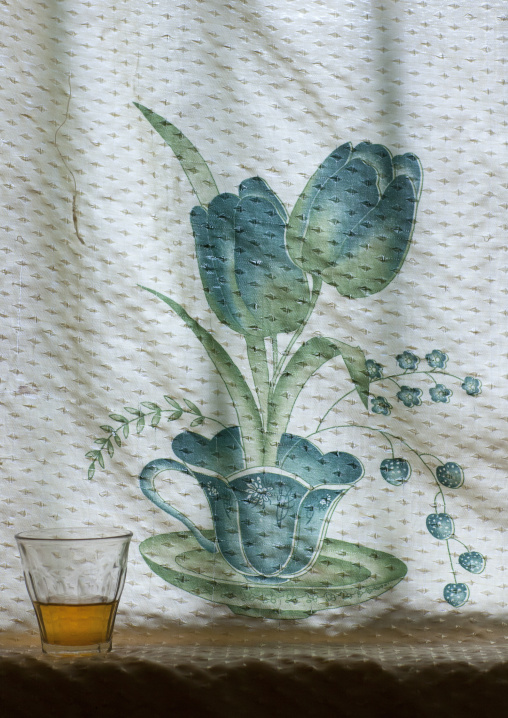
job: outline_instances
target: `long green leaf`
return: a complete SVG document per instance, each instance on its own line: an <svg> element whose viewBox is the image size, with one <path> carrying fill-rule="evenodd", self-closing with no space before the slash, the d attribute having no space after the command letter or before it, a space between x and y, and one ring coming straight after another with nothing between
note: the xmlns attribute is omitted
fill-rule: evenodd
<svg viewBox="0 0 508 718"><path fill-rule="evenodd" d="M267 458L271 461L275 460L275 454L280 438L286 429L295 403L303 387L313 374L325 363L331 359L340 355L344 360L347 369L363 404L368 408L369 378L363 351L359 348L325 337L314 337L300 346L286 366L278 381L274 390L270 406L267 436Z"/></svg>
<svg viewBox="0 0 508 718"><path fill-rule="evenodd" d="M197 149L183 133L171 123L149 109L138 103L134 102L134 104L171 148L179 161L193 189L200 204L205 208L219 192L217 186L209 168Z"/></svg>
<svg viewBox="0 0 508 718"><path fill-rule="evenodd" d="M366 359L363 351L359 346L353 347L347 344L340 342L334 342L340 346L340 354L341 354L347 369L354 384L360 399L367 410L369 406L368 402L370 381L368 371L366 365Z"/></svg>
<svg viewBox="0 0 508 718"><path fill-rule="evenodd" d="M263 438L264 434L261 417L254 398L250 389L239 369L229 355L210 333L200 326L186 311L182 306L170 298L152 289L145 287L140 287L156 296L168 305L185 323L193 332L205 349L224 383L233 403L237 415L243 442L247 466L262 465L263 461Z"/></svg>
<svg viewBox="0 0 508 718"><path fill-rule="evenodd" d="M259 403L260 413L264 427L267 421L267 417L269 394L269 380L268 365L265 341L263 337L258 337L246 335L245 338L247 346L247 355Z"/></svg>

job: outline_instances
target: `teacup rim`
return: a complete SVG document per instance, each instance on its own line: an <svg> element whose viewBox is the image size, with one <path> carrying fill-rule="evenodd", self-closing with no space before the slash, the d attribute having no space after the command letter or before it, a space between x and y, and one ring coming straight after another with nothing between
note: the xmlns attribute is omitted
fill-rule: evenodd
<svg viewBox="0 0 508 718"><path fill-rule="evenodd" d="M301 477L296 474L287 471L279 467L258 466L256 467L251 467L242 469L226 477L226 481L229 482L249 475L253 473L270 473L294 479L308 490L314 488L311 484Z"/></svg>

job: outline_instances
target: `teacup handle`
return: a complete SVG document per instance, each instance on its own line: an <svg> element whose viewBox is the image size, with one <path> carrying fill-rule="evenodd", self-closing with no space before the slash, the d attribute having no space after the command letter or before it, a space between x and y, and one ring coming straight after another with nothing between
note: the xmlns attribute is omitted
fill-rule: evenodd
<svg viewBox="0 0 508 718"><path fill-rule="evenodd" d="M217 551L216 543L206 538L193 522L181 512L164 501L156 489L154 484L154 480L157 475L165 471L174 470L188 474L192 476L192 474L184 464L171 459L157 459L147 464L143 469L139 477L141 492L158 507L184 524L192 533L200 545L209 552L214 553Z"/></svg>

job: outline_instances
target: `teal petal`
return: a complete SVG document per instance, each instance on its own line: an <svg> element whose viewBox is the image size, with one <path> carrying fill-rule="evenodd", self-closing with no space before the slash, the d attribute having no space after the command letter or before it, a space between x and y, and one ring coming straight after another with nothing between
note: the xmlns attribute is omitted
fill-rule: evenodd
<svg viewBox="0 0 508 718"><path fill-rule="evenodd" d="M334 267L343 257L351 234L365 216L376 206L380 197L377 187L377 175L374 168L360 159L352 159L345 167L326 181L316 197L311 209L303 253L303 266L308 272L320 274Z"/></svg>
<svg viewBox="0 0 508 718"><path fill-rule="evenodd" d="M346 494L348 486L341 490L336 488L315 489L306 495L300 505L298 513L298 523L296 528L293 555L281 575L290 575L303 571L313 563L325 536L329 520L339 500Z"/></svg>
<svg viewBox="0 0 508 718"><path fill-rule="evenodd" d="M405 260L414 227L416 208L422 185L422 168L417 157L410 153L393 157L384 145L362 142L352 149L350 145L343 145L328 157L309 181L297 202L288 222L287 237L288 252L295 263L307 272L336 287L340 294L353 298L364 297L382 290L393 280Z"/></svg>
<svg viewBox="0 0 508 718"><path fill-rule="evenodd" d="M279 213L277 203L258 195L249 195L242 198L235 211L235 275L241 298L265 336L294 331L306 316L310 299L310 292L308 282L303 272L290 260L285 247L285 223Z"/></svg>
<svg viewBox="0 0 508 718"><path fill-rule="evenodd" d="M205 295L210 306L218 318L232 329L242 334L256 332L258 328L240 297L236 280L234 261L235 233L235 210L240 200L236 195L225 193L215 197L210 204L207 213L202 207L194 207L191 213L191 223L195 239L197 259Z"/></svg>
<svg viewBox="0 0 508 718"><path fill-rule="evenodd" d="M360 479L363 474L363 467L360 461L354 456L345 452L331 452L324 454L308 440L295 435L284 433L281 438L277 455L280 468L296 475L303 479L313 486L324 484L337 485L351 485Z"/></svg>
<svg viewBox="0 0 508 718"><path fill-rule="evenodd" d="M202 475L197 472L196 477L206 495L212 516L216 535L216 541L222 554L232 566L241 572L251 575L256 575L251 566L246 562L242 545L242 538L238 529L239 523L238 501L235 496L235 492L227 482L220 478Z"/></svg>
<svg viewBox="0 0 508 718"><path fill-rule="evenodd" d="M242 448L239 427L230 427L222 430L215 436L209 439L193 432L185 431L175 437L172 443L172 447L175 454L180 460L192 466L208 469L221 476L226 477L245 468L244 454Z"/></svg>
<svg viewBox="0 0 508 718"><path fill-rule="evenodd" d="M352 148L351 143L345 143L333 151L323 162L309 180L303 191L300 195L289 218L286 238L288 251L291 258L298 266L303 266L303 255L305 239L311 209L318 194L328 179L336 175L344 166L350 157Z"/></svg>
<svg viewBox="0 0 508 718"><path fill-rule="evenodd" d="M286 223L288 218L287 212L284 206L278 197L264 180L258 177L245 179L239 186L239 196L241 200L250 197L255 197L266 200L271 203L284 223Z"/></svg>
<svg viewBox="0 0 508 718"><path fill-rule="evenodd" d="M277 453L277 462L279 467L291 473L295 474L306 481L313 486L323 483L315 477L314 468L319 465L319 460L322 455L321 451L308 440L293 434L284 433L281 438Z"/></svg>
<svg viewBox="0 0 508 718"><path fill-rule="evenodd" d="M254 470L249 474L232 480L230 484L237 497L238 503L239 524L245 556L252 566L263 575L267 576L279 573L287 562L293 550L293 539L298 510L302 499L307 493L306 487L299 482L283 477L266 469Z"/></svg>
<svg viewBox="0 0 508 718"><path fill-rule="evenodd" d="M363 297L381 291L393 280L404 262L409 246L416 210L416 199L413 183L405 176L398 176L389 186L381 201L352 229L342 248L341 256L322 273L323 280L337 288L340 294L353 298Z"/></svg>
<svg viewBox="0 0 508 718"><path fill-rule="evenodd" d="M192 208L191 221L196 243L197 260L206 297L211 308L220 320L242 335L272 336L278 333L295 331L306 316L310 300L310 289L306 276L291 260L286 250L285 237L287 215L282 204L266 183L259 178L251 178L240 184L240 197L227 193L218 195L210 203L207 211L200 207Z"/></svg>
<svg viewBox="0 0 508 718"><path fill-rule="evenodd" d="M374 168L378 179L378 186L379 194L383 195L387 188L394 178L394 174L392 162L392 155L385 146L368 142L362 142L353 149L352 158L360 159Z"/></svg>
<svg viewBox="0 0 508 718"><path fill-rule="evenodd" d="M421 194L423 169L417 156L411 153L405 153L407 154L395 156L393 159L393 167L396 176L404 175L408 177L412 183L415 189L415 196L418 201Z"/></svg>

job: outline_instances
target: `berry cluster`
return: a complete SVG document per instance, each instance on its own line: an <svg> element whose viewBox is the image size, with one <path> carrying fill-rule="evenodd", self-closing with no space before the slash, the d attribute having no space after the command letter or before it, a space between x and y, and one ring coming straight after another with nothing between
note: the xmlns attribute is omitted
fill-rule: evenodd
<svg viewBox="0 0 508 718"><path fill-rule="evenodd" d="M426 519L426 528L434 538L446 542L452 573L455 581L446 585L443 592L444 599L455 608L465 604L469 598L469 588L465 583L457 581L457 576L450 547L450 541L455 541L462 545L466 550L459 555L458 562L463 569L474 574L480 574L485 569L486 559L482 554L465 545L456 537L454 521L447 512L443 487L454 490L459 488L464 483L464 474L462 468L455 462L440 463L434 473L425 459L425 455L411 449L431 472L438 486L438 491L434 500L434 512L428 515ZM392 485L399 486L407 482L411 475L411 465L407 459L393 456L381 462L380 471L383 478ZM442 505L438 511L438 502ZM390 442L393 454L393 444Z"/></svg>
<svg viewBox="0 0 508 718"><path fill-rule="evenodd" d="M457 573L449 542L456 542L465 549L458 557L459 566L470 573L478 574L484 571L486 560L483 555L467 546L457 538L453 520L446 510L446 501L443 489L455 490L461 487L464 481L463 469L454 461L444 462L436 456L419 452L410 445L403 437L397 436L386 429L352 422L325 427L325 422L332 412L351 392L351 390L336 399L319 420L316 430L308 434L307 438L332 430L354 427L381 435L390 447L392 457L383 460L380 465L380 472L385 481L394 486L401 486L409 480L412 470L410 462L405 458L396 456L394 444L400 444L418 460L432 476L438 487L434 500L434 512L427 517L426 525L429 532L434 538L446 542L447 549L454 581L446 585L443 592L444 599L454 607L462 606L469 598L469 589L467 585L457 580ZM399 383L399 378L418 374L431 379L435 383L429 390L430 400L435 403L448 402L453 392L435 379L435 375L445 376L459 382L466 394L477 397L481 392L481 381L471 376L461 378L446 371L448 356L443 351L435 349L425 355L427 367L419 370L420 358L408 349L395 357L400 371L387 375L382 364L371 359L365 360L371 387L375 383L394 383L397 387L397 399L409 408L422 405L423 391L419 388ZM392 406L384 396L378 395L371 398L371 407L374 414L390 415ZM428 459L432 459L439 465L434 469Z"/></svg>

